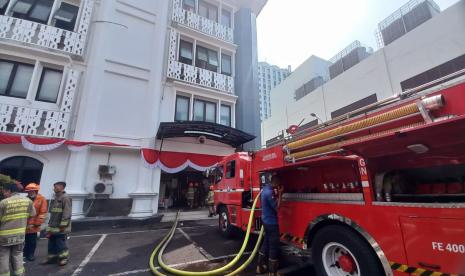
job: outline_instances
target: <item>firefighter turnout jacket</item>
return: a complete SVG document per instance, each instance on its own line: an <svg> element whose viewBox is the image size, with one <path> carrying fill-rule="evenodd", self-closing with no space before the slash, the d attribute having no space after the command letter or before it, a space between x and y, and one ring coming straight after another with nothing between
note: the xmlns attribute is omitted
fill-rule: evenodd
<svg viewBox="0 0 465 276"><path fill-rule="evenodd" d="M207 205L213 206L214 204L214 191L209 191L207 198Z"/></svg>
<svg viewBox="0 0 465 276"><path fill-rule="evenodd" d="M40 194L36 194L38 195L34 198L33 205L36 212L36 215L28 219L27 233L36 233L40 232L40 227L44 222L47 214L48 208L47 200Z"/></svg>
<svg viewBox="0 0 465 276"><path fill-rule="evenodd" d="M21 244L25 241L25 236L28 217L35 216L36 213L31 200L16 193L10 197L5 199L0 202L0 246L9 246Z"/></svg>
<svg viewBox="0 0 465 276"><path fill-rule="evenodd" d="M55 233L71 233L71 223L72 205L72 201L70 197L64 192L55 194L55 197L51 203L50 208L50 218L47 229L47 232L54 234Z"/></svg>

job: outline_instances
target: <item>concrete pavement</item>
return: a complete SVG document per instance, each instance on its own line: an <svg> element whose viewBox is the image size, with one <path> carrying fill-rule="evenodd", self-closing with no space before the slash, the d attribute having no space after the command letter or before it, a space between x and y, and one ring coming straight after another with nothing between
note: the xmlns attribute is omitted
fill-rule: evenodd
<svg viewBox="0 0 465 276"><path fill-rule="evenodd" d="M171 222L131 228L82 231L73 233L68 240L71 256L69 264L63 268L56 265L39 265L46 255L47 240L43 239L38 242L38 248L36 254L36 261L26 264L27 275L70 275L74 276L81 275L151 275L148 264L149 256L154 248L169 230ZM203 220L180 222L178 229L175 234L172 241L165 252L164 258L165 262L178 268L200 271L222 266L236 255L243 241L240 235L235 239L224 239L217 230L217 219ZM300 275L304 272L308 275L314 275L309 264L302 268L297 267L303 264L300 258L290 256L283 258L287 270L294 269L289 275ZM249 269L240 275L253 275L254 264ZM246 252L250 252L254 243L247 248Z"/></svg>

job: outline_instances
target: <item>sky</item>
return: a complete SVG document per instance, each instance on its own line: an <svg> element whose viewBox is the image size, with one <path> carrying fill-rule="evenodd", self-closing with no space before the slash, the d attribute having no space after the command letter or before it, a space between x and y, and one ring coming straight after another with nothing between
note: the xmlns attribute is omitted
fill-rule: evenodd
<svg viewBox="0 0 465 276"><path fill-rule="evenodd" d="M376 50L377 46L375 35L377 24L403 5L409 1L406 0L273 0L269 0L257 19L258 53L259 59L286 69L289 64L293 70L313 54L328 60L355 40L359 40L362 43ZM435 0L442 11L459 0Z"/></svg>

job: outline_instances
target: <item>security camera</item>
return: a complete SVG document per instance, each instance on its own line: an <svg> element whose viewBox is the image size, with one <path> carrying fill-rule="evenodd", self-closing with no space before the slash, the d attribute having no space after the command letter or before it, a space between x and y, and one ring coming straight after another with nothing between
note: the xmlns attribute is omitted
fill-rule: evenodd
<svg viewBox="0 0 465 276"><path fill-rule="evenodd" d="M200 144L204 144L206 140L206 137L204 136L200 136L198 137L198 141Z"/></svg>

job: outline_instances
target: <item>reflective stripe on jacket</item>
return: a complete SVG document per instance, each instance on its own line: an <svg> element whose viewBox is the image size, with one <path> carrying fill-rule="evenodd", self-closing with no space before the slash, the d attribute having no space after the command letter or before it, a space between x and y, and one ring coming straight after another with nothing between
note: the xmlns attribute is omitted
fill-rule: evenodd
<svg viewBox="0 0 465 276"><path fill-rule="evenodd" d="M56 194L50 205L50 218L47 229L47 232L56 233L71 233L71 223L72 205L72 201L70 197L64 192Z"/></svg>
<svg viewBox="0 0 465 276"><path fill-rule="evenodd" d="M28 221L27 233L36 233L40 232L40 227L44 222L47 214L48 208L47 200L41 194L37 194L36 198L34 200L33 205L36 212L36 216L29 218Z"/></svg>
<svg viewBox="0 0 465 276"><path fill-rule="evenodd" d="M210 205L214 205L214 191L209 191L207 198L207 204Z"/></svg>
<svg viewBox="0 0 465 276"><path fill-rule="evenodd" d="M13 196L5 199L0 202L0 246L9 246L23 243L25 239L25 235L28 217L35 216L35 210L32 202L29 198L23 197L17 194L13 194Z"/></svg>

